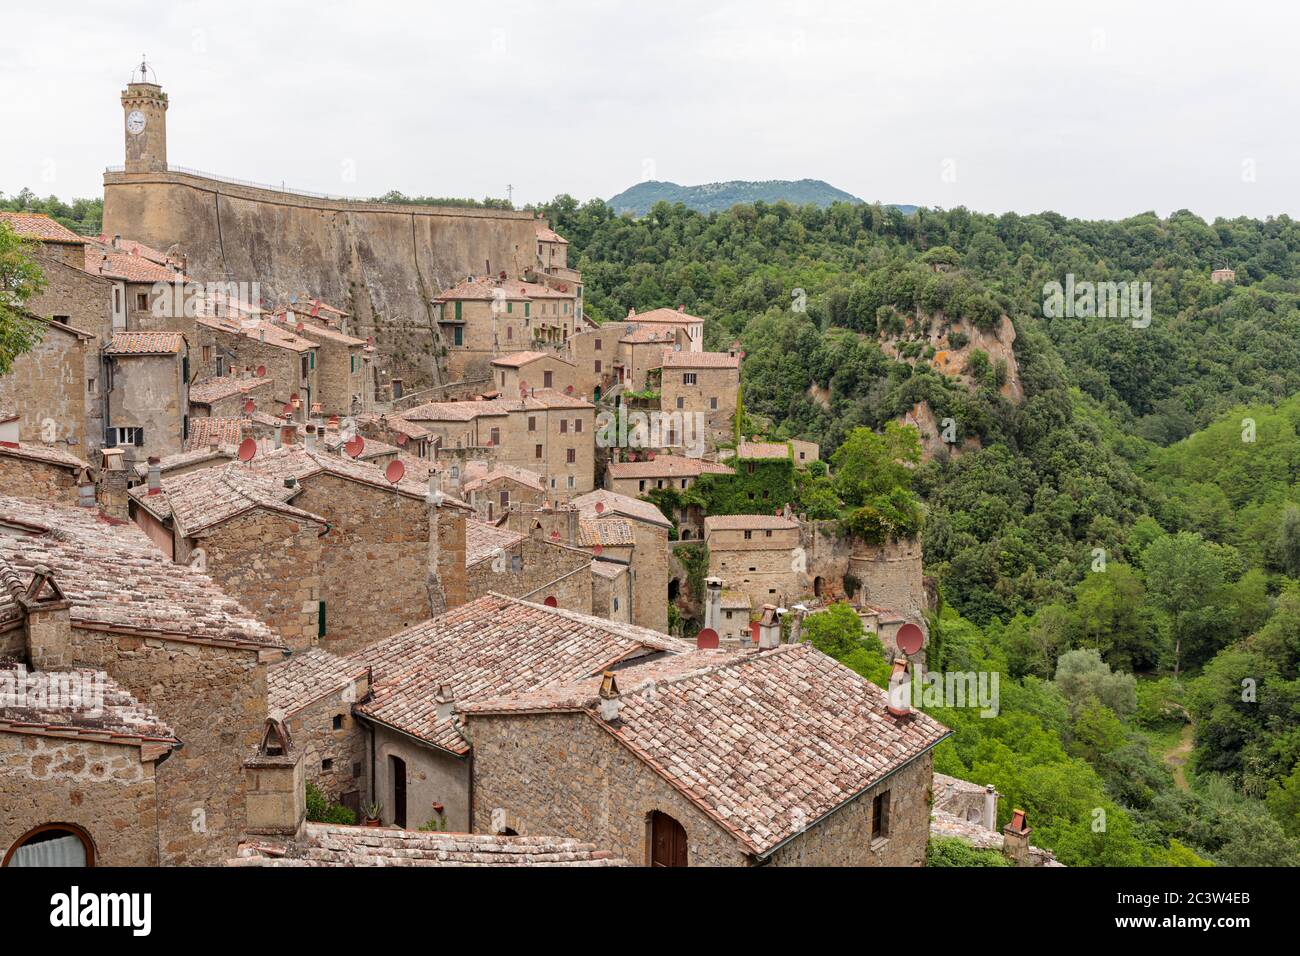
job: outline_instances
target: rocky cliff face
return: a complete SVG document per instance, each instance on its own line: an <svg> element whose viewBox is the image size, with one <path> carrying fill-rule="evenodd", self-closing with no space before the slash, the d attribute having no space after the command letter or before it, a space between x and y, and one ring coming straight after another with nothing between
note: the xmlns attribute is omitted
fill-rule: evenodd
<svg viewBox="0 0 1300 956"><path fill-rule="evenodd" d="M332 201L239 185L176 172L105 174L104 230L165 250L176 246L187 258L187 273L201 281L258 282L268 305L287 301L290 294L307 293L353 313L353 332L361 337L371 336L409 389L441 381L437 358L441 346L430 300L442 289L466 276L505 271L515 277L535 262L536 224L530 213L488 209L394 205Z"/></svg>
<svg viewBox="0 0 1300 956"><path fill-rule="evenodd" d="M881 348L890 357L913 364L927 362L938 371L972 389L977 386L970 372L972 356L978 351L984 352L993 368L1005 362L1005 379L999 390L1004 397L1019 405L1024 396L1014 349L1016 334L1010 319L1004 314L995 328L984 331L963 319L952 319L941 314L916 316L908 319L902 336L882 336ZM913 352L919 344L920 353L915 355L906 354L910 344Z"/></svg>

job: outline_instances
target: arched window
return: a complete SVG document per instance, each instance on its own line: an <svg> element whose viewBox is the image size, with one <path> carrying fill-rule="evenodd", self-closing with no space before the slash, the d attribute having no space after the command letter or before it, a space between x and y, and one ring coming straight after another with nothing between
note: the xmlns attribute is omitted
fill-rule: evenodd
<svg viewBox="0 0 1300 956"><path fill-rule="evenodd" d="M648 827L650 840L649 853L651 866L660 867L684 867L688 865L686 832L680 823L670 816L659 811L653 811L649 816Z"/></svg>
<svg viewBox="0 0 1300 956"><path fill-rule="evenodd" d="M95 863L93 841L85 830L73 824L59 823L50 823L33 828L17 840L5 855L2 867L92 867Z"/></svg>

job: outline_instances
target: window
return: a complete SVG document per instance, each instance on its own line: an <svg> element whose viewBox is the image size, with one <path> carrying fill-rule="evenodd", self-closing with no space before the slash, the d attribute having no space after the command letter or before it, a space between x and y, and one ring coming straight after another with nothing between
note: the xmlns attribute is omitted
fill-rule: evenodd
<svg viewBox="0 0 1300 956"><path fill-rule="evenodd" d="M548 388L553 388L553 371L546 371L543 373L544 383L543 387Z"/></svg>
<svg viewBox="0 0 1300 956"><path fill-rule="evenodd" d="M688 479L681 479L681 488L685 490L688 486Z"/></svg>
<svg viewBox="0 0 1300 956"><path fill-rule="evenodd" d="M504 388L506 381L506 373L504 370L500 372L500 385Z"/></svg>
<svg viewBox="0 0 1300 956"><path fill-rule="evenodd" d="M619 599L616 595L613 599L613 609L616 613L620 608Z"/></svg>
<svg viewBox="0 0 1300 956"><path fill-rule="evenodd" d="M491 429L490 436L490 441L493 446L496 446L500 444L500 429L495 427Z"/></svg>
<svg viewBox="0 0 1300 956"><path fill-rule="evenodd" d="M602 373L602 362L599 358L594 361L594 371L597 375Z"/></svg>
<svg viewBox="0 0 1300 956"><path fill-rule="evenodd" d="M639 491L645 491L646 485L646 481L643 479L639 481Z"/></svg>
<svg viewBox="0 0 1300 956"><path fill-rule="evenodd" d="M509 506L510 498L510 494L508 490L504 490L499 493L499 500L501 509L505 509Z"/></svg>
<svg viewBox="0 0 1300 956"><path fill-rule="evenodd" d="M201 352L203 364L208 364L211 362L212 354L212 346L203 346Z"/></svg>
<svg viewBox="0 0 1300 956"><path fill-rule="evenodd" d="M527 430L530 432L536 432L536 416L529 416Z"/></svg>
<svg viewBox="0 0 1300 956"><path fill-rule="evenodd" d="M507 326L507 340L513 340L513 326Z"/></svg>
<svg viewBox="0 0 1300 956"><path fill-rule="evenodd" d="M733 612L729 610L725 612L725 616L727 620L731 620L733 616Z"/></svg>
<svg viewBox="0 0 1300 956"><path fill-rule="evenodd" d="M321 762L321 768L322 772L328 772L332 771L333 765L333 758L324 758Z"/></svg>
<svg viewBox="0 0 1300 956"><path fill-rule="evenodd" d="M566 452L566 459L567 463L572 464L576 463L576 449L570 447Z"/></svg>
<svg viewBox="0 0 1300 956"><path fill-rule="evenodd" d="M531 306L531 302L525 302L524 307L525 311L524 312L525 317L530 316Z"/></svg>
<svg viewBox="0 0 1300 956"><path fill-rule="evenodd" d="M656 488L661 490L664 486L664 482L663 479L657 479L656 482Z"/></svg>
<svg viewBox="0 0 1300 956"><path fill-rule="evenodd" d="M513 311L513 302L507 301L507 313L512 315Z"/></svg>
<svg viewBox="0 0 1300 956"><path fill-rule="evenodd" d="M539 460L543 457L543 448L542 444L536 444L535 447L535 458Z"/></svg>
<svg viewBox="0 0 1300 956"><path fill-rule="evenodd" d="M350 372L354 374L357 370L357 355L350 355Z"/></svg>
<svg viewBox="0 0 1300 956"><path fill-rule="evenodd" d="M883 840L889 838L890 791L885 791L873 798L872 811L872 829L871 834L873 840Z"/></svg>
<svg viewBox="0 0 1300 956"><path fill-rule="evenodd" d="M594 349L597 351L602 351L602 340L599 338L594 338Z"/></svg>
<svg viewBox="0 0 1300 956"><path fill-rule="evenodd" d="M89 834L81 828L71 824L45 824L28 831L19 838L4 856L2 867L88 867L94 865L94 848Z"/></svg>
<svg viewBox="0 0 1300 956"><path fill-rule="evenodd" d="M106 430L106 443L111 447L125 447L129 446L140 447L144 446L143 429L139 427L111 427Z"/></svg>
<svg viewBox="0 0 1300 956"><path fill-rule="evenodd" d="M464 344L463 339L464 328L460 326L456 326L454 329L453 340L454 338L454 345L461 346Z"/></svg>
<svg viewBox="0 0 1300 956"><path fill-rule="evenodd" d="M309 353L309 367L314 370L316 366L316 354L314 351Z"/></svg>
<svg viewBox="0 0 1300 956"><path fill-rule="evenodd" d="M710 410L716 411L718 407L718 399L715 397L710 397Z"/></svg>
<svg viewBox="0 0 1300 956"><path fill-rule="evenodd" d="M572 490L576 488L576 477L571 475L567 477L567 488Z"/></svg>
<svg viewBox="0 0 1300 956"><path fill-rule="evenodd" d="M583 429L583 423L581 419L574 419L574 429L575 433L582 433Z"/></svg>
<svg viewBox="0 0 1300 956"><path fill-rule="evenodd" d="M318 602L318 637L322 638L327 635L327 627L326 602L322 600Z"/></svg>
<svg viewBox="0 0 1300 956"><path fill-rule="evenodd" d="M676 408L680 410L684 408L684 398L679 396L676 400Z"/></svg>
<svg viewBox="0 0 1300 956"><path fill-rule="evenodd" d="M332 717L332 729L336 731L343 729L343 714L337 714Z"/></svg>
<svg viewBox="0 0 1300 956"><path fill-rule="evenodd" d="M752 539L752 530L744 530L743 535L745 540L748 540Z"/></svg>
<svg viewBox="0 0 1300 956"><path fill-rule="evenodd" d="M683 385L697 385L697 373L689 372L687 373L683 373Z"/></svg>
<svg viewBox="0 0 1300 956"><path fill-rule="evenodd" d="M772 531L770 530L766 530L765 533L765 537L770 538L772 537Z"/></svg>
<svg viewBox="0 0 1300 956"><path fill-rule="evenodd" d="M96 379L94 378L88 378L88 394L95 394Z"/></svg>
<svg viewBox="0 0 1300 956"><path fill-rule="evenodd" d="M136 295L136 311L148 311L149 306L148 297L148 293L142 292L138 292Z"/></svg>
<svg viewBox="0 0 1300 956"><path fill-rule="evenodd" d="M562 434L566 434L568 431L568 419L560 419L559 424L559 432Z"/></svg>
<svg viewBox="0 0 1300 956"><path fill-rule="evenodd" d="M456 301L454 310L455 314L455 319L458 321L462 320L462 301Z"/></svg>

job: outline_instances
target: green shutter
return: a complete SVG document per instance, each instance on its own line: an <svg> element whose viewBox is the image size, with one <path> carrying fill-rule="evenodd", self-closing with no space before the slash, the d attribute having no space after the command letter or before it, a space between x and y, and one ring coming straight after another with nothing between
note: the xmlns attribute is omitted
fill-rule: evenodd
<svg viewBox="0 0 1300 956"><path fill-rule="evenodd" d="M530 316L530 310L531 302L525 302L525 317Z"/></svg>
<svg viewBox="0 0 1300 956"><path fill-rule="evenodd" d="M455 301L455 317L458 322L462 319L462 301Z"/></svg>

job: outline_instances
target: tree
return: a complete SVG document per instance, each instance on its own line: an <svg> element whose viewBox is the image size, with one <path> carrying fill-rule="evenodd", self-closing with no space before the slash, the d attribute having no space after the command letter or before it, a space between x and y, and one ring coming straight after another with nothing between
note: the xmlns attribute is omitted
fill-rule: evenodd
<svg viewBox="0 0 1300 956"><path fill-rule="evenodd" d="M1074 588L1075 606L1081 642L1084 646L1097 649L1106 660L1113 665L1132 669L1135 661L1150 663L1158 659L1155 645L1156 631L1144 609L1146 591L1139 575L1129 566L1114 562L1106 565L1105 570L1089 574Z"/></svg>
<svg viewBox="0 0 1300 956"><path fill-rule="evenodd" d="M1153 541L1142 554L1142 562L1147 578L1149 595L1156 605L1168 615L1171 621L1174 639L1174 676L1180 672L1184 647L1200 626L1214 623L1209 618L1221 590L1227 582L1230 564L1224 549L1203 540L1199 533L1181 532L1176 535L1166 535Z"/></svg>
<svg viewBox="0 0 1300 956"><path fill-rule="evenodd" d="M20 237L5 223L0 222L0 375L7 374L17 356L30 350L40 341L42 326L27 314L24 307L28 300L43 291L46 283L42 272L32 255L33 245Z"/></svg>
<svg viewBox="0 0 1300 956"><path fill-rule="evenodd" d="M1290 775L1271 787L1266 800L1266 804L1270 812L1289 837L1300 838L1300 763L1296 764Z"/></svg>
<svg viewBox="0 0 1300 956"><path fill-rule="evenodd" d="M1135 713L1137 706L1135 678L1131 674L1113 673L1094 648L1074 650L1062 655L1058 661L1055 682L1070 703L1071 710L1076 716L1095 701L1118 714L1126 716Z"/></svg>

